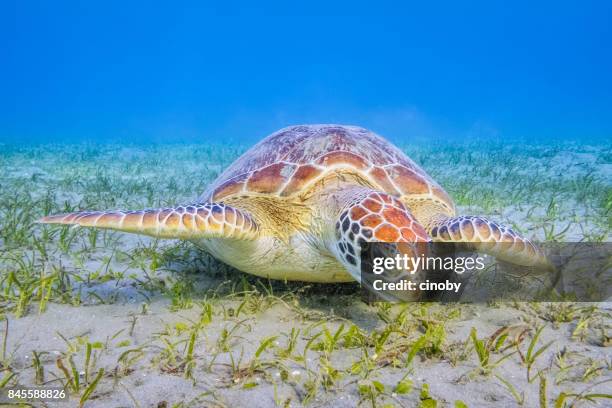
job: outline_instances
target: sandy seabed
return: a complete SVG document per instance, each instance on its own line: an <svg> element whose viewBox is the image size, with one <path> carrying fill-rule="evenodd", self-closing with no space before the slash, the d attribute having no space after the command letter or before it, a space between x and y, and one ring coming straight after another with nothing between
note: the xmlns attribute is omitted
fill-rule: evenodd
<svg viewBox="0 0 612 408"><path fill-rule="evenodd" d="M356 284L328 285L275 282L254 278L221 264L186 242L158 240L113 232L43 226L33 223L43 214L84 209L135 209L191 202L246 146L177 145L159 146L40 145L31 147L1 146L0 162L0 385L9 386L65 387L71 396L69 401L36 403L41 406L136 407L252 406L472 406L609 406L612 380L611 319L612 303L560 303L420 304L365 304ZM489 142L401 147L453 196L461 214L485 215L505 223L539 241L610 242L612 202L612 146L568 144L503 145Z"/></svg>

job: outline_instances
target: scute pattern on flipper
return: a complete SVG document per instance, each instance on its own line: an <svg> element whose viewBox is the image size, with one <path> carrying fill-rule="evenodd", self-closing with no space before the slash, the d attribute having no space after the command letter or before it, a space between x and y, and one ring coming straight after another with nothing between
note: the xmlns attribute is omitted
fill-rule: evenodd
<svg viewBox="0 0 612 408"><path fill-rule="evenodd" d="M538 266L546 269L550 267L549 261L541 249L526 238L517 233L509 227L478 216L461 216L457 217L447 218L433 223L430 229L430 235L435 242L453 242L469 245L476 249L481 249L493 254L499 258L516 264L530 266Z"/></svg>
<svg viewBox="0 0 612 408"><path fill-rule="evenodd" d="M87 227L93 227L140 233L157 237L181 238L186 239L201 237L204 232L209 237L240 239L255 239L259 232L259 227L249 214L221 203L203 203L169 208L149 209L134 211L92 211L55 215L42 218L40 222L56 224L77 225Z"/></svg>

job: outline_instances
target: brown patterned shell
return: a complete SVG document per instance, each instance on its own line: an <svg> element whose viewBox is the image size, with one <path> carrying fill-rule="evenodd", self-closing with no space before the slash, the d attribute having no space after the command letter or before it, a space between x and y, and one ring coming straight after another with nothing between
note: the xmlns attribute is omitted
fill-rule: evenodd
<svg viewBox="0 0 612 408"><path fill-rule="evenodd" d="M262 140L238 159L218 177L200 198L202 202L213 201L220 202L234 195L262 194L288 198L299 194L328 172L340 168L351 171L359 172L361 176L388 193L397 196L423 195L435 198L451 208L455 206L444 190L415 163L401 151L383 138L365 129L353 126L333 125L302 125L284 128Z"/></svg>

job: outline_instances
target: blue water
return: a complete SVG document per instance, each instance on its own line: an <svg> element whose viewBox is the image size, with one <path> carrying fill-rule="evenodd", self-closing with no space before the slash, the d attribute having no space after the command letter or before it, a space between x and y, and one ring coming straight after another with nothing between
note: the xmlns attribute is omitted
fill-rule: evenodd
<svg viewBox="0 0 612 408"><path fill-rule="evenodd" d="M611 3L590 1L573 4L554 2L514 2L512 7L483 1L466 4L376 4L309 2L307 7L275 2L254 6L234 3L228 8L186 1L181 7L155 6L142 2L93 4L80 2L40 3L9 1L0 6L0 40L4 52L0 69L0 141L18 143L43 142L223 143L227 141L249 145L284 126L306 123L332 123L353 124L369 128L400 144L432 139L464 141L467 137L505 141L604 140L612 136L612 57L609 51Z"/></svg>

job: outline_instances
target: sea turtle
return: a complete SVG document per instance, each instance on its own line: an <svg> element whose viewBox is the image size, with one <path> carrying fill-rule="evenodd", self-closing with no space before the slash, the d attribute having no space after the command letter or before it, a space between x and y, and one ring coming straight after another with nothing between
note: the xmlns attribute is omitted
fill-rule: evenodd
<svg viewBox="0 0 612 408"><path fill-rule="evenodd" d="M267 278L316 282L345 282L360 279L360 244L366 242L468 242L485 252L512 263L531 266L546 266L548 262L540 249L510 228L478 216L456 216L454 203L447 192L399 149L375 133L359 127L338 125L301 125L284 128L267 137L246 152L222 173L193 204L178 207L129 211L86 211L44 217L40 222L104 228L159 237L189 240L224 262L242 271Z"/></svg>

